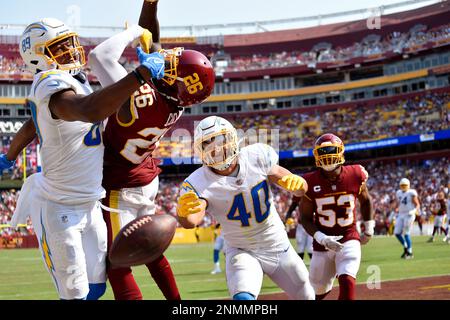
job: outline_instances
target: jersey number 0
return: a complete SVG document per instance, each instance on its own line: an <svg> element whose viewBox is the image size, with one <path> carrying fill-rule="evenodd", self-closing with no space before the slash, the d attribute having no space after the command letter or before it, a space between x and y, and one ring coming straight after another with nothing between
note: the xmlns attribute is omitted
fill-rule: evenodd
<svg viewBox="0 0 450 320"><path fill-rule="evenodd" d="M269 188L266 180L263 180L251 189L251 195L253 206L254 212L254 216L257 223L263 222L268 216L270 212L269 192ZM236 220L240 221L242 226L246 227L250 226L250 222L251 214L248 212L244 198L243 193L235 195L233 203L226 217L230 220ZM264 213L261 207L261 203L260 194L261 190L263 193L265 209Z"/></svg>

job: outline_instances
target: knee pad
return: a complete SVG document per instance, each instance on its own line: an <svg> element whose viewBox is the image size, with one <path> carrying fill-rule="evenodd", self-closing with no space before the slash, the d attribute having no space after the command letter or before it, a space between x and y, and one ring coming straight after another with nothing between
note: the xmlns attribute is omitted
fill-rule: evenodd
<svg viewBox="0 0 450 320"><path fill-rule="evenodd" d="M233 300L255 300L255 297L251 294L247 292L242 292L238 293L233 296Z"/></svg>
<svg viewBox="0 0 450 320"><path fill-rule="evenodd" d="M87 297L86 300L97 300L105 293L106 289L106 283L101 283L91 284L90 282L89 287L89 292Z"/></svg>

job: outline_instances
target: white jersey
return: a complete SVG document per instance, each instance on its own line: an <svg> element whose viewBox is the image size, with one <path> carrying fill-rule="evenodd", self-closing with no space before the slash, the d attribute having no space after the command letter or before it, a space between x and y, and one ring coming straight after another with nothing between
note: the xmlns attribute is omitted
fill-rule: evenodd
<svg viewBox="0 0 450 320"><path fill-rule="evenodd" d="M415 214L416 206L412 201L413 197L418 197L417 191L414 189L410 189L406 191L399 190L396 192L396 196L399 204L399 214Z"/></svg>
<svg viewBox="0 0 450 320"><path fill-rule="evenodd" d="M43 179L39 179L39 186L45 197L53 201L66 204L75 204L104 198L105 192L101 185L102 181L103 154L104 150L101 135L102 127L101 123L94 124L78 121L69 122L58 119L54 119L48 106L51 96L55 93L70 88L80 95L87 95L93 92L87 80L83 83L77 80L68 73L60 70L52 70L39 73L35 75L27 103L31 110L32 116L41 145L40 151Z"/></svg>
<svg viewBox="0 0 450 320"><path fill-rule="evenodd" d="M216 175L207 165L199 168L186 179L182 185L181 194L192 190L201 198L205 199L208 205L206 210L220 223L227 246L242 249L264 249L285 250L289 242L284 226L275 208L268 178L268 174L273 166L278 163L278 156L271 146L258 143L242 148L238 156L239 172L237 177Z"/></svg>

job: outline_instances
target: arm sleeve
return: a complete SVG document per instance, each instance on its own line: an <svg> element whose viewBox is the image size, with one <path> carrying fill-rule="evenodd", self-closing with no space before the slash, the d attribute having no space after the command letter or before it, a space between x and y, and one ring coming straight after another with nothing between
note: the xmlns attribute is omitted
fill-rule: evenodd
<svg viewBox="0 0 450 320"><path fill-rule="evenodd" d="M133 25L128 29L106 40L100 44L93 50L89 53L89 64L95 76L96 76L103 87L113 84L125 77L128 73L124 67L119 62L119 60L122 55L125 48L141 36L144 29L138 25Z"/></svg>
<svg viewBox="0 0 450 320"><path fill-rule="evenodd" d="M269 175L273 167L277 164L279 159L278 155L274 149L270 146L265 144L259 143L254 146L259 149L257 150L258 154L258 158L261 159L261 165L263 170L266 175Z"/></svg>

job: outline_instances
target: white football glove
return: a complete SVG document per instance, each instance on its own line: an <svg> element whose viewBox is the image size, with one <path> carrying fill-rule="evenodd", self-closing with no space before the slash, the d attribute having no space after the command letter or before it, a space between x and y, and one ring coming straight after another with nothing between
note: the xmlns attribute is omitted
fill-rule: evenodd
<svg viewBox="0 0 450 320"><path fill-rule="evenodd" d="M363 234L360 238L360 243L363 245L367 244L370 240L374 233L375 222L374 220L370 220L368 221L364 221L365 230Z"/></svg>
<svg viewBox="0 0 450 320"><path fill-rule="evenodd" d="M317 231L314 235L314 239L328 250L332 251L337 252L341 251L344 245L337 241L343 238L343 236L328 236L323 233L319 231Z"/></svg>

